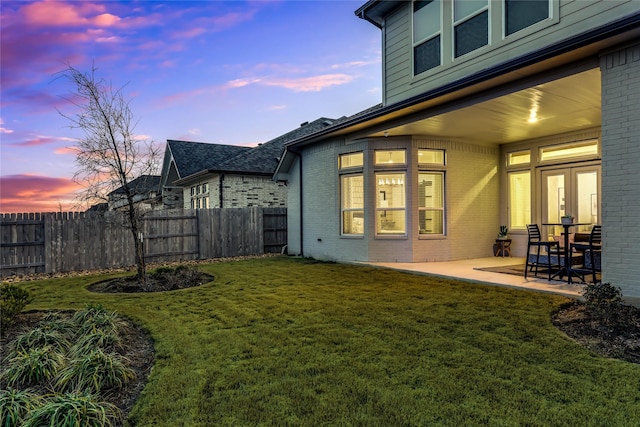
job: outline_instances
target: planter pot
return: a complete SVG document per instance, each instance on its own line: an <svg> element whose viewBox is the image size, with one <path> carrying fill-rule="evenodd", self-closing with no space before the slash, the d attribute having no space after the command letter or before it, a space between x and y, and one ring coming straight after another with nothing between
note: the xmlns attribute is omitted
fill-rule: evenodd
<svg viewBox="0 0 640 427"><path fill-rule="evenodd" d="M564 224L572 224L573 222L573 218L563 218L565 217L561 218L561 223Z"/></svg>

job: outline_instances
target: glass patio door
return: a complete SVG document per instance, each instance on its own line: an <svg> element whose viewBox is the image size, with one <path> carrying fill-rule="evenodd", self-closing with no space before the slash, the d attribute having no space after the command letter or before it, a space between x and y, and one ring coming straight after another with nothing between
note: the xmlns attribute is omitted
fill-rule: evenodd
<svg viewBox="0 0 640 427"><path fill-rule="evenodd" d="M600 224L600 166L593 166L575 167L547 170L543 170L541 174L542 204L542 223L559 223L563 214L574 216L574 221L579 223ZM549 237L560 236L563 227L548 227ZM591 225L574 227L573 232L590 232Z"/></svg>

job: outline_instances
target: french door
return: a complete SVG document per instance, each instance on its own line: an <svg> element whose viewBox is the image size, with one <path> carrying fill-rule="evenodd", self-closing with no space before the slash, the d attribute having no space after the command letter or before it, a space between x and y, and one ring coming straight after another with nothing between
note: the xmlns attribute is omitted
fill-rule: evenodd
<svg viewBox="0 0 640 427"><path fill-rule="evenodd" d="M600 208L601 168L599 164L590 166L570 167L542 170L541 175L542 223L560 223L563 215L571 215L577 223L600 224ZM551 227L547 231L554 236L560 236L562 227ZM573 232L589 232L591 225L574 227Z"/></svg>

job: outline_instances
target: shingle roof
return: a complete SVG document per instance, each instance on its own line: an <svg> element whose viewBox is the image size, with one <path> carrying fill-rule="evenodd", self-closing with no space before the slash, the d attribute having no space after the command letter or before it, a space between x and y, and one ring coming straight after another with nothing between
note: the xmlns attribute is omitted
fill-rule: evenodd
<svg viewBox="0 0 640 427"><path fill-rule="evenodd" d="M157 175L142 175L129 182L129 186L132 190L134 194L146 194L150 192L158 189L161 177ZM109 193L109 195L114 194L120 194L124 193L124 187L119 187L119 188Z"/></svg>
<svg viewBox="0 0 640 427"><path fill-rule="evenodd" d="M168 140L167 145L171 151L171 153L180 177L183 178L208 169L216 169L217 165L226 160L251 150L251 147L194 142L174 140Z"/></svg>
<svg viewBox="0 0 640 427"><path fill-rule="evenodd" d="M298 128L251 149L251 150L224 161L212 169L228 172L259 173L273 175L284 149L285 144L316 132L332 125L337 120L323 117L311 122L304 123Z"/></svg>

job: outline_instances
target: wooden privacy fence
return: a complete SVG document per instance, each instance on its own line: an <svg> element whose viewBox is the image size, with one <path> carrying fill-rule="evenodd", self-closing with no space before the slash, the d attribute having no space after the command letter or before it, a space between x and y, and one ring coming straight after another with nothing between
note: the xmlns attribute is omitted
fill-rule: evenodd
<svg viewBox="0 0 640 427"><path fill-rule="evenodd" d="M59 212L54 213L0 214L0 276L42 273L54 273L113 268L135 265L133 237L126 225L124 212ZM229 208L225 209L176 210L148 211L144 216L141 224L146 262L154 263L251 255L280 252L287 242L286 208Z"/></svg>

